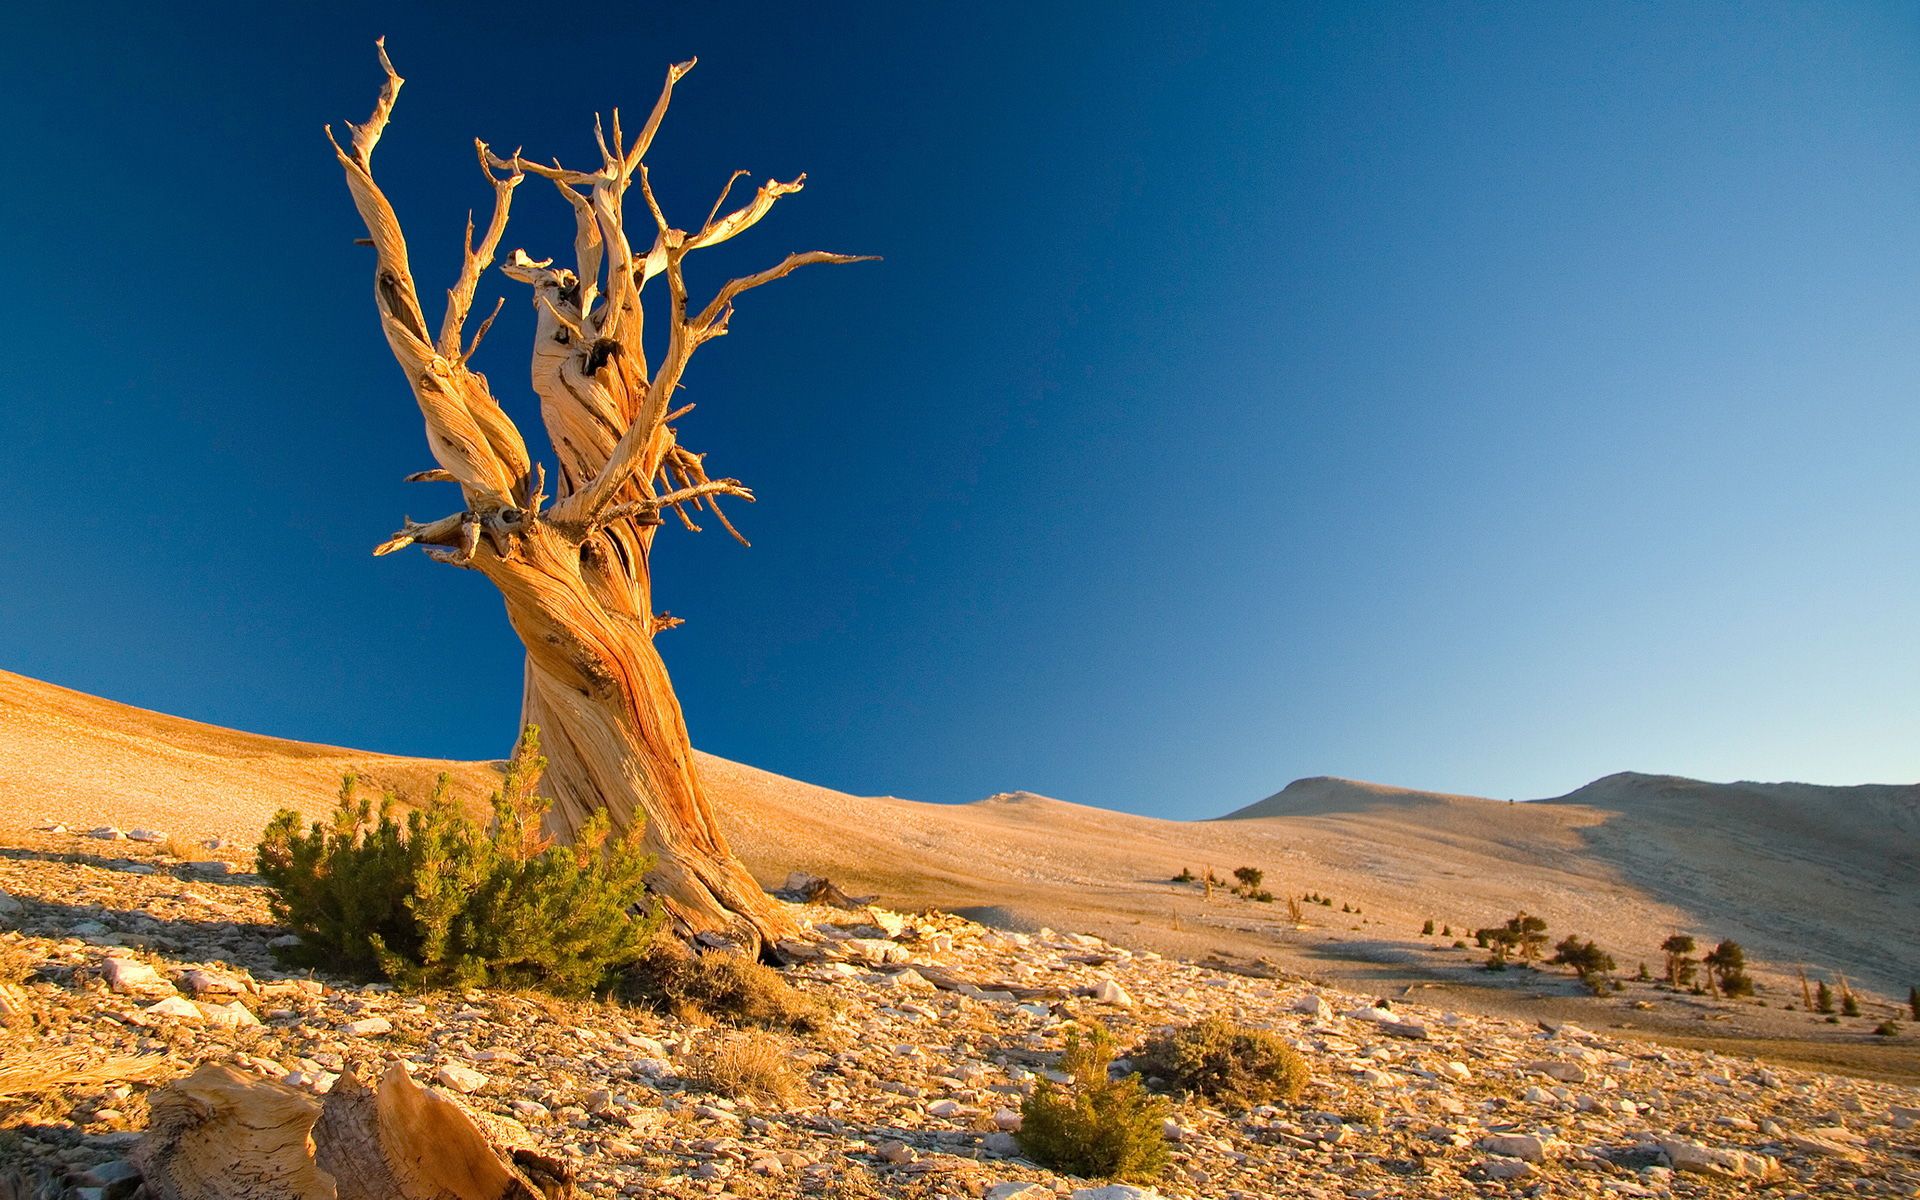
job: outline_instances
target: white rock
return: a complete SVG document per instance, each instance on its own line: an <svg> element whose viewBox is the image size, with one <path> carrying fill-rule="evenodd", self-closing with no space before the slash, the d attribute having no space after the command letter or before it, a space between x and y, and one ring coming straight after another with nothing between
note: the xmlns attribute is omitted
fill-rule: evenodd
<svg viewBox="0 0 1920 1200"><path fill-rule="evenodd" d="M144 1008L143 1013L149 1016L188 1020L197 1022L205 1019L201 1009L192 1002L175 994Z"/></svg>
<svg viewBox="0 0 1920 1200"><path fill-rule="evenodd" d="M249 990L246 982L230 972L195 968L187 971L181 976L180 985L183 990L197 999L212 995L240 996Z"/></svg>
<svg viewBox="0 0 1920 1200"><path fill-rule="evenodd" d="M457 1064L448 1064L440 1067L433 1077L435 1082L443 1086L464 1094L469 1094L480 1090L488 1081L488 1076L477 1070Z"/></svg>
<svg viewBox="0 0 1920 1200"><path fill-rule="evenodd" d="M1531 1064L1530 1069L1562 1082L1573 1083L1585 1083L1588 1079L1588 1072L1579 1063L1556 1061L1539 1061Z"/></svg>
<svg viewBox="0 0 1920 1200"><path fill-rule="evenodd" d="M1351 1019L1377 1023L1382 1022L1398 1022L1398 1015L1391 1010L1373 1006L1347 1011L1344 1016Z"/></svg>
<svg viewBox="0 0 1920 1200"><path fill-rule="evenodd" d="M163 832L142 828L136 828L126 832L125 836L129 840L151 844L157 844L165 841L168 835Z"/></svg>
<svg viewBox="0 0 1920 1200"><path fill-rule="evenodd" d="M175 992L173 985L159 975L153 967L132 959L113 957L104 960L99 967L100 978L116 993L146 996L169 996Z"/></svg>
<svg viewBox="0 0 1920 1200"><path fill-rule="evenodd" d="M1839 1126L1815 1127L1801 1133L1788 1134L1786 1142L1805 1153L1822 1156L1856 1160L1862 1157L1861 1150L1865 1142L1859 1135Z"/></svg>
<svg viewBox="0 0 1920 1200"><path fill-rule="evenodd" d="M1507 1134L1483 1137L1478 1144L1481 1149L1490 1153L1533 1163L1543 1162L1545 1158L1545 1145L1540 1138L1532 1135Z"/></svg>
<svg viewBox="0 0 1920 1200"><path fill-rule="evenodd" d="M223 860L201 860L191 861L184 864L187 869L196 873L211 876L225 876L233 873L231 865Z"/></svg>
<svg viewBox="0 0 1920 1200"><path fill-rule="evenodd" d="M1000 1108L993 1113L992 1120L997 1129L1009 1132L1016 1132L1022 1127L1023 1121L1022 1114L1016 1110L1008 1108Z"/></svg>
<svg viewBox="0 0 1920 1200"><path fill-rule="evenodd" d="M1732 1177L1766 1178L1777 1170L1777 1163L1767 1156L1749 1152L1708 1146L1687 1138L1657 1138L1657 1145L1675 1170L1691 1173Z"/></svg>
<svg viewBox="0 0 1920 1200"><path fill-rule="evenodd" d="M942 1118L951 1118L959 1115L965 1111L964 1106L952 1099L942 1099L929 1104L926 1109L927 1113L932 1116Z"/></svg>
<svg viewBox="0 0 1920 1200"><path fill-rule="evenodd" d="M225 1004L214 1004L197 1002L196 1006L207 1020L215 1024L236 1027L247 1027L260 1025L260 1021L245 1004L237 999Z"/></svg>
<svg viewBox="0 0 1920 1200"><path fill-rule="evenodd" d="M1124 1008L1132 1008L1135 1004L1133 999L1117 982L1109 977L1100 979L1092 988L1090 995L1098 1003Z"/></svg>
<svg viewBox="0 0 1920 1200"><path fill-rule="evenodd" d="M1472 1071L1464 1064L1457 1061L1448 1061L1439 1068L1439 1074L1458 1082L1469 1082L1472 1078Z"/></svg>
<svg viewBox="0 0 1920 1200"><path fill-rule="evenodd" d="M876 1155L887 1163L895 1165L904 1165L915 1161L918 1156L912 1147L899 1140L891 1140L880 1143L875 1149Z"/></svg>
<svg viewBox="0 0 1920 1200"><path fill-rule="evenodd" d="M100 840L114 841L125 840L125 834L115 826L103 826L89 830L86 836Z"/></svg>
<svg viewBox="0 0 1920 1200"><path fill-rule="evenodd" d="M374 1016L349 1022L342 1027L342 1031L350 1036L371 1036L390 1032L393 1027L389 1019L383 1016Z"/></svg>
<svg viewBox="0 0 1920 1200"><path fill-rule="evenodd" d="M1160 1193L1154 1190L1123 1184L1112 1184L1100 1187L1075 1189L1070 1195L1070 1200L1164 1200Z"/></svg>
<svg viewBox="0 0 1920 1200"><path fill-rule="evenodd" d="M1054 1200L1055 1194L1052 1189L1039 1184L1013 1181L995 1184L984 1193L983 1200Z"/></svg>
<svg viewBox="0 0 1920 1200"><path fill-rule="evenodd" d="M1505 1181L1525 1179L1534 1174L1534 1168L1527 1161L1511 1158L1492 1158L1480 1164L1479 1171L1486 1179Z"/></svg>

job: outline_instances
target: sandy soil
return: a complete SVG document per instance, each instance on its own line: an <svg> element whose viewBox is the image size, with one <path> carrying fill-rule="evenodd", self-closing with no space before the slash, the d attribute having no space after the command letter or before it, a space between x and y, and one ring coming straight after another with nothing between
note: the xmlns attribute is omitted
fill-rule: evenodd
<svg viewBox="0 0 1920 1200"><path fill-rule="evenodd" d="M1579 1012L1578 1020L1683 1040L1739 1043L1749 1051L1874 1073L1920 1078L1913 1035L1884 1040L1866 1032L1894 1007L1870 1001L1866 1019L1837 1026L1781 1006L1798 1000L1797 963L1895 997L1920 977L1920 787L1838 789L1789 784L1712 785L1652 776L1615 775L1552 802L1517 804L1329 779L1304 780L1228 819L1185 823L1132 816L1016 792L957 807L847 795L702 754L701 766L735 847L767 885L798 869L830 876L850 891L877 893L894 907L937 906L1011 928L1066 928L1194 960L1210 958L1253 971L1276 969L1388 994L1443 988L1451 1005L1512 1016ZM0 833L41 824L147 826L187 836L221 835L249 842L279 806L321 812L347 769L416 795L443 769L476 799L489 788L493 765L402 759L250 735L157 714L0 672ZM1462 934L1523 909L1547 917L1554 937L1573 931L1602 941L1629 974L1642 961L1658 971L1658 943L1673 930L1741 940L1757 963L1766 1006L1693 1005L1686 997L1591 1000L1563 976L1518 972L1490 976L1448 938L1418 935L1427 918ZM1260 904L1169 882L1182 868L1226 874L1242 864L1260 867L1275 894L1330 896L1333 906L1308 905L1297 927L1280 904Z"/></svg>

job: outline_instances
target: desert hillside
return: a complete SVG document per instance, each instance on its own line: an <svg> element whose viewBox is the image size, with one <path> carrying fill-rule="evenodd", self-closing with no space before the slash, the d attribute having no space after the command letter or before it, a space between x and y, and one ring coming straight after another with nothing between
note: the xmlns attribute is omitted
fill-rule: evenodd
<svg viewBox="0 0 1920 1200"><path fill-rule="evenodd" d="M1225 820L1161 821L1016 792L958 807L844 794L703 754L700 762L730 837L762 881L775 885L794 869L815 872L899 906L936 905L1014 928L1070 927L1177 954L1258 957L1325 977L1388 982L1465 979L1450 943L1416 934L1428 917L1461 932L1525 909L1548 917L1554 930L1602 938L1630 972L1671 930L1741 939L1778 981L1798 962L1901 996L1920 957L1920 935L1909 916L1919 895L1914 788L1829 789L1797 785L1718 785L1644 776L1614 776L1551 802L1517 804L1330 779L1303 780ZM0 829L45 824L139 826L247 842L282 805L318 814L347 770L416 794L442 769L476 798L490 786L491 765L397 758L251 735L154 713L0 671ZM1168 883L1181 868L1227 872L1255 864L1279 895L1315 892L1335 900L1294 927L1277 905L1255 905Z"/></svg>

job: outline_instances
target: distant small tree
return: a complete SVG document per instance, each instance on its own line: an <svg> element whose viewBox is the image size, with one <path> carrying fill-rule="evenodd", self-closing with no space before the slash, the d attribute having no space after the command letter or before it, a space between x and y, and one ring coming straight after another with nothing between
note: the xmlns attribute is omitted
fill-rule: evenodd
<svg viewBox="0 0 1920 1200"><path fill-rule="evenodd" d="M1434 934L1435 930L1435 922L1429 918L1424 923L1420 933L1424 936L1430 936Z"/></svg>
<svg viewBox="0 0 1920 1200"><path fill-rule="evenodd" d="M1440 936L1447 938L1451 938L1453 935L1450 925L1442 925Z"/></svg>
<svg viewBox="0 0 1920 1200"><path fill-rule="evenodd" d="M1752 980L1745 975L1744 950L1738 943L1730 940L1723 940L1702 959L1708 971L1709 984L1725 996L1745 995L1753 992Z"/></svg>
<svg viewBox="0 0 1920 1200"><path fill-rule="evenodd" d="M1547 922L1542 918L1520 912L1500 926L1485 928L1475 931L1476 940L1492 949L1494 958L1503 964L1509 957L1516 957L1530 966L1538 959L1547 942L1546 936Z"/></svg>
<svg viewBox="0 0 1920 1200"><path fill-rule="evenodd" d="M1555 956L1548 961L1555 965L1565 965L1572 968L1582 983L1597 994L1606 990L1608 977L1615 968L1614 959L1592 941L1570 936L1557 943Z"/></svg>
<svg viewBox="0 0 1920 1200"><path fill-rule="evenodd" d="M1235 869L1233 874L1242 892L1251 892L1257 890L1260 886L1264 877L1263 870L1250 866L1242 866Z"/></svg>
<svg viewBox="0 0 1920 1200"><path fill-rule="evenodd" d="M1172 882L1179 883L1188 883L1196 881L1198 877L1192 872L1190 868L1183 867L1179 873L1172 878Z"/></svg>
<svg viewBox="0 0 1920 1200"><path fill-rule="evenodd" d="M1848 1017L1859 1017L1861 1013L1860 1005L1855 994L1850 990L1843 995L1841 1007L1841 1014Z"/></svg>
<svg viewBox="0 0 1920 1200"><path fill-rule="evenodd" d="M1913 1019L1920 1020L1920 986L1910 986L1908 1005Z"/></svg>
<svg viewBox="0 0 1920 1200"><path fill-rule="evenodd" d="M1817 985L1815 991L1815 1011L1822 1014L1831 1014L1834 1010L1834 1005L1832 989L1826 981L1820 981Z"/></svg>
<svg viewBox="0 0 1920 1200"><path fill-rule="evenodd" d="M1692 936L1676 933L1668 937L1660 946L1665 958L1665 972L1668 984L1678 990L1685 981L1685 976L1690 975L1693 962L1692 956L1696 949L1696 941Z"/></svg>

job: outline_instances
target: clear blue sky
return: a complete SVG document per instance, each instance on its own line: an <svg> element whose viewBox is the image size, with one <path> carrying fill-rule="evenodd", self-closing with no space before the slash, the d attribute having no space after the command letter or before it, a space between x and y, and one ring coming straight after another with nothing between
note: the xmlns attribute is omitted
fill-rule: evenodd
<svg viewBox="0 0 1920 1200"><path fill-rule="evenodd" d="M552 5L395 16L385 5L31 6L0 41L9 178L0 425L10 516L0 547L0 666L150 707L258 731L423 755L497 756L517 719L520 651L486 582L413 555L369 557L403 514L440 516L448 489L399 482L429 464L418 415L377 331L360 231L320 126L365 115L379 80L371 40L383 32L408 85L376 164L407 225L424 295L451 281L464 212L488 204L469 141L581 159L595 108L646 109L668 62L699 55L650 158L670 209L696 220L732 167L810 181L694 288L811 246L885 255L884 264L807 272L754 294L689 376L686 439L763 498L741 514L755 547L667 528L655 553L659 604L690 622L661 638L700 747L837 788L953 802L1016 787L1156 815L1213 815L1320 772L1498 796L1549 796L1616 769L1836 783L1920 778L1920 10L1911 5L763 5L642 4L587 25ZM526 290L494 275L481 292L510 298L481 364L530 435ZM569 224L557 195L527 187L505 244L565 254Z"/></svg>

